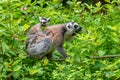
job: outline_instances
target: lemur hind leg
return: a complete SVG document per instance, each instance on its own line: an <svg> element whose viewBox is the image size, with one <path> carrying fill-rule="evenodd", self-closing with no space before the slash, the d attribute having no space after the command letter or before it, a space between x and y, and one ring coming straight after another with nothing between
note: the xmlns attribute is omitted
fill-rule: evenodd
<svg viewBox="0 0 120 80"><path fill-rule="evenodd" d="M53 59L53 54L55 50L55 47L52 47L50 51L51 52L49 52L45 55L49 60Z"/></svg>

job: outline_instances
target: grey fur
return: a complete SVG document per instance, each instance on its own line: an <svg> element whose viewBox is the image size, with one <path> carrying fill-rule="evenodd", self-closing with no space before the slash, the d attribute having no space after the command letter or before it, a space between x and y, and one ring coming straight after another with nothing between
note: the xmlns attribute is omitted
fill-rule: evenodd
<svg viewBox="0 0 120 80"><path fill-rule="evenodd" d="M29 44L28 48L28 52L30 57L36 57L34 56L41 58L48 53L50 49L52 46L52 40L48 38L46 38L38 42L33 44Z"/></svg>

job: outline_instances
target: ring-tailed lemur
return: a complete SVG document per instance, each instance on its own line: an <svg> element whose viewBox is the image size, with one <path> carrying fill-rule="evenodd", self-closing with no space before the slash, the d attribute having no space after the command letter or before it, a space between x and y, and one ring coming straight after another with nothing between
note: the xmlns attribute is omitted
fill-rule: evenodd
<svg viewBox="0 0 120 80"><path fill-rule="evenodd" d="M52 55L55 49L57 49L59 53L61 53L64 58L68 58L68 56L65 51L63 47L64 42L64 38L75 33L76 32L81 30L83 28L81 27L75 22L68 22L70 23L63 24L59 24L46 27L45 32L49 33L47 35L42 33L41 32L37 34L39 36L35 36L37 37L33 40L33 42L29 44L28 49L28 53L31 57L36 56L42 58L43 56L47 56L48 58L52 58Z"/></svg>

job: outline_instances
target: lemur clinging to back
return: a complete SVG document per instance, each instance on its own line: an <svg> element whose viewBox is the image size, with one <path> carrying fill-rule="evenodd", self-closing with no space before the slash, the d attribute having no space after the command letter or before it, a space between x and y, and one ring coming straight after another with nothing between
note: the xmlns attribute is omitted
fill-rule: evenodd
<svg viewBox="0 0 120 80"><path fill-rule="evenodd" d="M79 26L78 25L76 22L68 22L70 23L63 24L59 24L46 27L46 28L47 29L43 30L49 34L42 36L43 35L42 33L38 33L38 35L28 47L28 53L31 57L36 56L42 58L43 56L47 56L48 58L52 58L52 55L55 49L57 49L59 53L61 53L64 58L68 58L68 56L65 51L63 47L64 42L64 38L75 33L76 32L81 30L83 28Z"/></svg>
<svg viewBox="0 0 120 80"><path fill-rule="evenodd" d="M39 19L40 23L36 24L37 25L32 26L27 34L28 35L28 39L26 40L26 44L25 48L26 50L29 43L30 42L36 37L37 32L41 31L42 32L43 32L41 28L43 27L47 27L48 26L48 22L51 20L49 18L45 18L39 17Z"/></svg>
<svg viewBox="0 0 120 80"><path fill-rule="evenodd" d="M36 33L37 31L41 30L41 28L42 26L47 27L49 25L47 23L51 20L48 18L43 18L39 17L39 19L40 23L37 24L32 27L31 28L28 33L28 35L32 35Z"/></svg>

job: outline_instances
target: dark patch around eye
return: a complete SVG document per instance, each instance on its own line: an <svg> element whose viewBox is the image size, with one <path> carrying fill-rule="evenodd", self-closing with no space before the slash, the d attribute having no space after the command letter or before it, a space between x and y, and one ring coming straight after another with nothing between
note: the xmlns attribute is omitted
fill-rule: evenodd
<svg viewBox="0 0 120 80"><path fill-rule="evenodd" d="M70 25L68 25L68 28L70 28Z"/></svg>
<svg viewBox="0 0 120 80"><path fill-rule="evenodd" d="M74 25L74 28L77 29L78 27L78 25Z"/></svg>

